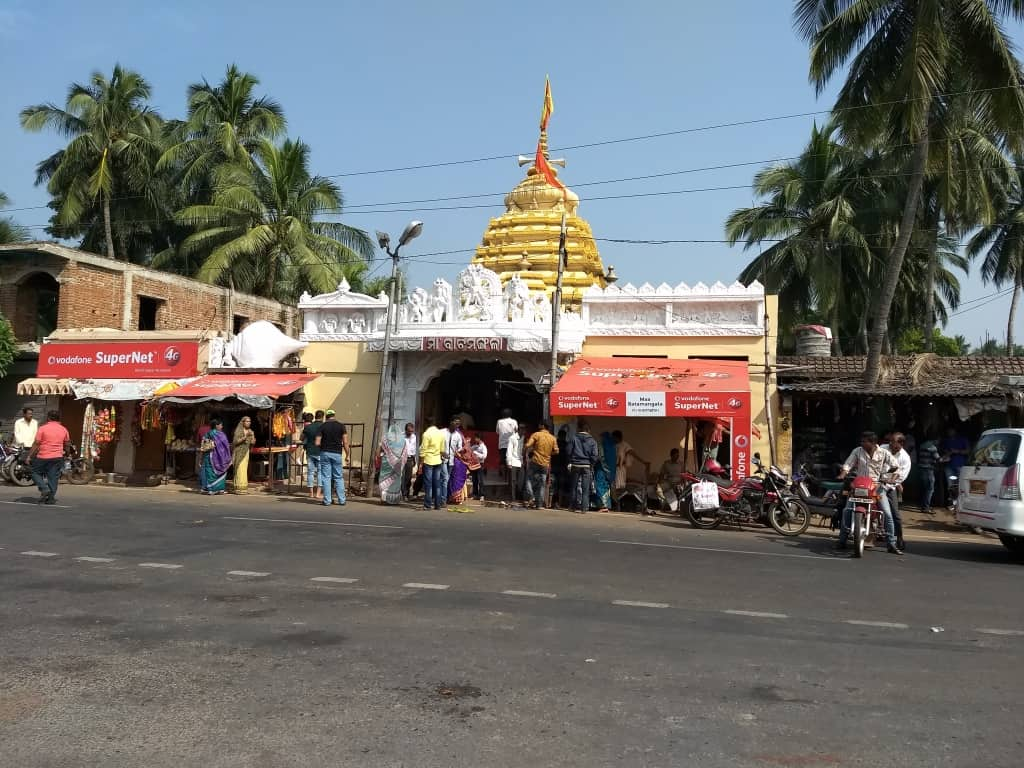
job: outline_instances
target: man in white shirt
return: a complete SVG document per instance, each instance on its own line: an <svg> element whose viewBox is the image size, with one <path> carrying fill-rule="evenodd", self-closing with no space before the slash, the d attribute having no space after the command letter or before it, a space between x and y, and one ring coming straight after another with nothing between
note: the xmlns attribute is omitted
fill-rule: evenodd
<svg viewBox="0 0 1024 768"><path fill-rule="evenodd" d="M838 478L844 479L852 470L856 477L867 477L881 486L886 482L890 482L899 468L898 462L889 451L879 445L876 433L869 431L862 433L860 447L854 450L844 463ZM878 500L878 504L883 513L889 553L901 555L904 553L897 546L893 517L885 487L881 487ZM845 550L853 520L853 504L851 498L844 510L838 543L836 548L841 551Z"/></svg>
<svg viewBox="0 0 1024 768"><path fill-rule="evenodd" d="M903 488L903 484L909 476L912 468L912 459L906 445L906 436L902 433L896 432L891 435L889 444L881 446L892 454L898 464L898 470L893 474L892 481L884 484L893 518L896 541L896 546L901 550L905 550L904 544L901 513L899 503Z"/></svg>
<svg viewBox="0 0 1024 768"><path fill-rule="evenodd" d="M499 463L504 476L505 483L509 483L509 476L507 458L507 448L510 436L518 432L518 424L517 419L513 418L509 409L502 410L502 418L497 421L496 428L498 443Z"/></svg>
<svg viewBox="0 0 1024 768"><path fill-rule="evenodd" d="M38 429L38 423L33 417L33 409L29 407L25 407L22 411L22 418L15 422L14 433L14 442L16 447L21 448L31 448L34 443Z"/></svg>

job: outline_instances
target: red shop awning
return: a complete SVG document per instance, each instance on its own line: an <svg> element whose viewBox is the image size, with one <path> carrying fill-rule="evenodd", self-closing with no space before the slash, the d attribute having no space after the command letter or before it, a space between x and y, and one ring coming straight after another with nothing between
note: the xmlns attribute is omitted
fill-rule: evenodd
<svg viewBox="0 0 1024 768"><path fill-rule="evenodd" d="M556 384L551 395L551 416L614 416L703 418L708 419L744 416L749 420L750 392L747 363L743 361L687 360L618 357L614 358L584 358L576 360Z"/></svg>
<svg viewBox="0 0 1024 768"><path fill-rule="evenodd" d="M300 374L241 373L237 374L215 374L205 375L166 394L173 399L186 398L208 398L219 399L232 396L244 396L248 397L263 396L275 398L290 394L300 389L306 384L318 378L319 374Z"/></svg>

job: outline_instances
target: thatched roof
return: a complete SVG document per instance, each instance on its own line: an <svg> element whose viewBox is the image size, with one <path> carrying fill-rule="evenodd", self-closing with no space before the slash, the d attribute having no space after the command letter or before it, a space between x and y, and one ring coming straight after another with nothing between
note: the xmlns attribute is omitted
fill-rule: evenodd
<svg viewBox="0 0 1024 768"><path fill-rule="evenodd" d="M942 357L932 354L884 357L881 363L879 381L874 387L864 388L862 381L865 357L823 357L801 356L779 357L777 361L777 375L782 390L836 394L918 397L987 397L1003 395L1019 395L1023 388L1011 377L1024 377L1024 357Z"/></svg>

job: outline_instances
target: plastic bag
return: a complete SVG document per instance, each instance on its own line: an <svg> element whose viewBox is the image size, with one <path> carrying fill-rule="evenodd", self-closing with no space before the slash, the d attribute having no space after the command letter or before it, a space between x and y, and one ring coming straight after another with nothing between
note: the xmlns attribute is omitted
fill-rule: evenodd
<svg viewBox="0 0 1024 768"><path fill-rule="evenodd" d="M703 510L716 509L720 506L719 497L719 488L716 483L707 481L702 481L692 485L692 497L693 505L695 510Z"/></svg>

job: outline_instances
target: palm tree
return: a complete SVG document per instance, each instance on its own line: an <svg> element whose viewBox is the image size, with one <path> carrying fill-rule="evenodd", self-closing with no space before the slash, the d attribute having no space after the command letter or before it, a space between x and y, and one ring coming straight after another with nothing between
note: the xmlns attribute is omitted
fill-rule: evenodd
<svg viewBox="0 0 1024 768"><path fill-rule="evenodd" d="M148 182L159 145L161 118L145 104L152 93L148 82L137 73L115 65L110 79L95 71L87 85L71 84L63 109L51 103L26 107L20 114L23 129L36 132L49 127L70 140L66 147L40 163L37 170L37 183L48 182L48 190L60 201L55 224L67 227L79 225L92 204L99 203L102 209L106 253L113 260L115 256L111 201L115 196L133 197L149 195Z"/></svg>
<svg viewBox="0 0 1024 768"><path fill-rule="evenodd" d="M199 229L182 243L183 255L207 254L196 276L207 282L232 285L242 290L282 301L294 301L303 290L326 292L334 289L343 276L356 286L375 250L367 233L335 221L320 221L321 214L341 213L343 196L335 182L309 173L309 148L304 142L288 140L278 147L265 138L255 143L252 168L237 164L218 168L216 187L211 203L188 206L175 216L179 224Z"/></svg>
<svg viewBox="0 0 1024 768"><path fill-rule="evenodd" d="M282 108L277 102L267 97L256 98L253 93L260 80L254 75L240 71L233 63L227 69L223 80L216 87L205 81L190 85L188 92L188 119L177 126L171 145L160 157L158 170L174 169L178 178L195 202L208 202L212 194L213 173L219 166L234 163L252 167L251 155L261 139L274 139L283 134L286 124Z"/></svg>
<svg viewBox="0 0 1024 768"><path fill-rule="evenodd" d="M1012 356L1014 349L1014 331L1015 317L1024 280L1024 156L1017 155L1014 159L1014 172L1005 192L998 201L998 209L991 221L980 228L968 243L967 254L972 260L984 253L981 270L984 283L993 282L998 287L1011 282L1013 289L1007 325L1007 354Z"/></svg>
<svg viewBox="0 0 1024 768"><path fill-rule="evenodd" d="M816 315L832 326L834 352L841 353L840 338L844 315L854 307L857 297L851 286L863 283L863 274L870 259L870 243L859 227L858 210L868 188L874 190L875 184L865 172L865 157L834 140L835 126L830 124L820 128L815 124L808 146L795 161L765 169L755 176L754 190L765 202L732 212L725 223L726 237L731 245L743 239L746 250L767 240L777 241L752 260L739 276L747 285L757 279L765 283L768 290L779 295L782 328Z"/></svg>
<svg viewBox="0 0 1024 768"><path fill-rule="evenodd" d="M981 115L1001 136L1015 143L1024 115L1021 69L1003 27L1004 18L1024 19L1024 2L1015 0L796 0L794 14L798 30L810 43L810 77L820 93L844 65L850 65L835 106L844 134L860 144L909 142L915 145L909 161L909 180L898 232L886 259L885 278L875 309L864 382L871 387L877 382L883 342L903 263L918 214L929 155L930 115L937 113L954 89L971 101L971 111Z"/></svg>
<svg viewBox="0 0 1024 768"><path fill-rule="evenodd" d="M16 223L12 217L0 217L0 244L27 242L30 238L30 234L28 229ZM9 204L9 198L0 190L0 210Z"/></svg>

